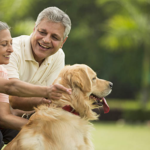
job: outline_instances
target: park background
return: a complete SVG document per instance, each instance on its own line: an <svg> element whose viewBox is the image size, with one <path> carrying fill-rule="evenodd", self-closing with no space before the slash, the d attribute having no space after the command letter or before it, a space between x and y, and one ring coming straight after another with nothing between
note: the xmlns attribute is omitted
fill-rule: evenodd
<svg viewBox="0 0 150 150"><path fill-rule="evenodd" d="M150 72L150 0L83 0L85 1L77 0L52 0L54 1L46 0L0 0L0 20L8 23L11 28L12 38L21 35L29 35L32 33L38 13L48 6L56 6L63 10L70 16L72 23L72 28L68 38L63 48L65 55L66 64L87 64L96 71L99 78L108 80L114 83L113 92L106 98L110 108L110 112L104 115L102 109L96 110L96 112L101 114L98 121L94 123L95 131L93 131L94 135L93 139L96 150L122 150L126 149L131 150L139 150L143 149L148 150L150 149L150 127Z"/></svg>

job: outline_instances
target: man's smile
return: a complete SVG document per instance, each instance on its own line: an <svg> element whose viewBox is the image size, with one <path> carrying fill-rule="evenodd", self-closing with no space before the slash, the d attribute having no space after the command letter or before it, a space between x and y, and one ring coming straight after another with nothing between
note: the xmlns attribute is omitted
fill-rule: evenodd
<svg viewBox="0 0 150 150"><path fill-rule="evenodd" d="M39 46L40 46L45 49L50 49L52 47L48 46L47 46L43 44L42 44L39 42L38 41Z"/></svg>

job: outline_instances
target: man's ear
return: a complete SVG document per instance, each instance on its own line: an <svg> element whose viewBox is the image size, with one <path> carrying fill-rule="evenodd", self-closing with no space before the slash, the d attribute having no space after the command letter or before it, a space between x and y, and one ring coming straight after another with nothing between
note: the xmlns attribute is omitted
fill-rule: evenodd
<svg viewBox="0 0 150 150"><path fill-rule="evenodd" d="M33 30L34 33L36 26L36 25L35 23Z"/></svg>
<svg viewBox="0 0 150 150"><path fill-rule="evenodd" d="M68 37L66 37L63 41L61 46L59 47L62 48Z"/></svg>

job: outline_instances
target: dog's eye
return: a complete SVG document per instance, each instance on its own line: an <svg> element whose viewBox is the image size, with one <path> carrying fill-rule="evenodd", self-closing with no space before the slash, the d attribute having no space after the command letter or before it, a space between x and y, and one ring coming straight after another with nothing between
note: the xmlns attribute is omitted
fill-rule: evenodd
<svg viewBox="0 0 150 150"><path fill-rule="evenodd" d="M96 78L95 76L92 80L94 80L92 81L96 80Z"/></svg>

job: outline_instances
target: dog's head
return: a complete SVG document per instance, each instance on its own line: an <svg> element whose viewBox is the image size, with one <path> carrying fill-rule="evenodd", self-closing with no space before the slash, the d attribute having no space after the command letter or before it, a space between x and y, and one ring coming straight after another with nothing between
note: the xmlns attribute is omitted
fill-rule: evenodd
<svg viewBox="0 0 150 150"><path fill-rule="evenodd" d="M111 82L104 80L98 78L96 74L91 68L86 65L78 64L70 66L69 65L64 67L60 73L58 77L54 82L55 83L59 83L63 85L68 88L71 88L72 90L72 94L70 95L64 94L63 96L63 100L61 101L66 101L70 105L78 112L80 116L88 119L92 120L97 118L96 114L91 110L93 109L103 105L104 110L104 114L105 113L109 112L109 107L104 97L108 95L112 91L112 87L113 85Z"/></svg>

